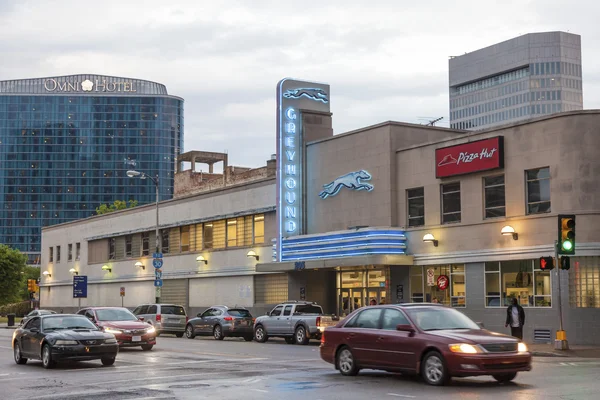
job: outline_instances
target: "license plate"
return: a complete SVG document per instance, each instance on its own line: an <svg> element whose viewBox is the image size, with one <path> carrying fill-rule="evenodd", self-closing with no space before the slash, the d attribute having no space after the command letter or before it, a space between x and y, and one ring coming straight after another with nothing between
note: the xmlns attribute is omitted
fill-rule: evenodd
<svg viewBox="0 0 600 400"><path fill-rule="evenodd" d="M132 338L132 342L140 342L141 340L141 336L133 336Z"/></svg>

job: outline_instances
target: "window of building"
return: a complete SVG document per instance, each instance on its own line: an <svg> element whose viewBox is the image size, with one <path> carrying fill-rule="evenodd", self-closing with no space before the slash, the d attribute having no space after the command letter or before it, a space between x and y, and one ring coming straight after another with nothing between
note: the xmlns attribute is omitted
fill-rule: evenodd
<svg viewBox="0 0 600 400"><path fill-rule="evenodd" d="M549 167L548 167L526 171L527 206L527 213L532 214L547 213L551 211L550 190L550 174Z"/></svg>
<svg viewBox="0 0 600 400"><path fill-rule="evenodd" d="M426 224L424 219L425 215L424 204L424 187L419 187L421 188L407 189L408 221L408 226L411 227L422 226Z"/></svg>
<svg viewBox="0 0 600 400"><path fill-rule="evenodd" d="M125 236L125 256L128 257L132 257L132 245L133 239L132 235L129 235Z"/></svg>
<svg viewBox="0 0 600 400"><path fill-rule="evenodd" d="M54 249L53 247L49 247L49 261L51 264L54 260Z"/></svg>
<svg viewBox="0 0 600 400"><path fill-rule="evenodd" d="M113 260L115 259L116 245L116 238L109 238L109 260Z"/></svg>
<svg viewBox="0 0 600 400"><path fill-rule="evenodd" d="M56 246L56 262L59 263L61 258L61 246Z"/></svg>
<svg viewBox="0 0 600 400"><path fill-rule="evenodd" d="M550 271L544 271L540 270L539 259L534 260L523 260L496 262L489 262L485 263L485 307L505 307L511 304L513 298L516 298L521 306L526 307L550 307L552 298L551 293L551 282Z"/></svg>
<svg viewBox="0 0 600 400"><path fill-rule="evenodd" d="M600 308L600 257L596 256L592 257L571 257L571 269L569 272L569 301L571 307L584 308Z"/></svg>
<svg viewBox="0 0 600 400"><path fill-rule="evenodd" d="M203 227L203 244L205 249L211 249L213 246L213 224L211 223L205 223Z"/></svg>
<svg viewBox="0 0 600 400"><path fill-rule="evenodd" d="M221 220L219 221L213 221L213 233L212 237L213 243L213 249L222 249L226 247L226 220Z"/></svg>
<svg viewBox="0 0 600 400"><path fill-rule="evenodd" d="M460 186L460 182L455 182L441 185L442 218L442 224L461 222L461 205Z"/></svg>
<svg viewBox="0 0 600 400"><path fill-rule="evenodd" d="M254 218L254 244L263 244L264 242L264 216L265 215L261 214L259 215L255 215Z"/></svg>
<svg viewBox="0 0 600 400"><path fill-rule="evenodd" d="M144 256L148 256L149 254L149 232L145 232L141 234L142 246L142 250L141 255Z"/></svg>
<svg viewBox="0 0 600 400"><path fill-rule="evenodd" d="M72 244L68 244L68 261L72 261L73 255L72 251L73 249Z"/></svg>
<svg viewBox="0 0 600 400"><path fill-rule="evenodd" d="M497 175L499 176L488 177L484 177L484 184L485 218L505 217L505 179L504 175Z"/></svg>
<svg viewBox="0 0 600 400"><path fill-rule="evenodd" d="M161 252L167 254L169 253L169 229L165 229L161 230Z"/></svg>
<svg viewBox="0 0 600 400"><path fill-rule="evenodd" d="M180 246L181 252L185 252L190 251L190 227L188 226L184 226L180 227Z"/></svg>
<svg viewBox="0 0 600 400"><path fill-rule="evenodd" d="M237 240L237 220L235 219L231 219L227 220L227 247L234 247L238 245Z"/></svg>
<svg viewBox="0 0 600 400"><path fill-rule="evenodd" d="M435 266L412 266L410 270L410 280L411 302L428 302L439 303L456 307L466 307L466 290L465 267L463 264ZM446 289L441 289L438 285L438 279L441 284L442 276L449 280Z"/></svg>
<svg viewBox="0 0 600 400"><path fill-rule="evenodd" d="M79 242L77 242L76 245L76 249L75 258L76 260L80 260L80 254L81 246Z"/></svg>

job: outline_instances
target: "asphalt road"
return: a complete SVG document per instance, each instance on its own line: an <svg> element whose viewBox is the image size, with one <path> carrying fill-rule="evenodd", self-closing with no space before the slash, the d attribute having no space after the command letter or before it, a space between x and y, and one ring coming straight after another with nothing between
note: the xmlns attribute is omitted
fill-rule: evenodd
<svg viewBox="0 0 600 400"><path fill-rule="evenodd" d="M155 400L244 399L301 400L358 399L495 399L510 398L516 400L574 400L597 399L600 392L600 359L536 358L532 372L521 373L513 383L500 385L490 378L455 379L450 386L440 388L427 386L417 379L394 374L366 371L353 378L343 377L330 365L320 361L317 342L307 346L287 345L283 341L271 340L265 344L247 343L240 339L226 339L220 343L211 338L181 339L166 335L158 338L158 344L152 351L146 352L136 349L121 350L113 367L102 367L99 361L57 366L55 370L44 370L39 362L30 362L26 365L16 365L13 360L10 340L13 331L1 329L0 334L0 398L15 400L45 399L78 400L86 397L101 400Z"/></svg>

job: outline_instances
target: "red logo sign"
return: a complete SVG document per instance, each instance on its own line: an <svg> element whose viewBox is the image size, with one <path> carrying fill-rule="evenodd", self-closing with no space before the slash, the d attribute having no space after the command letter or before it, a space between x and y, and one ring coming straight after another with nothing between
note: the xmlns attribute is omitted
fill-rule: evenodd
<svg viewBox="0 0 600 400"><path fill-rule="evenodd" d="M440 275L437 279L437 287L441 290L445 290L448 288L449 284L449 280L448 276L444 275Z"/></svg>
<svg viewBox="0 0 600 400"><path fill-rule="evenodd" d="M436 149L436 178L441 178L483 171L501 168L504 168L504 155L503 136L490 138L438 149Z"/></svg>

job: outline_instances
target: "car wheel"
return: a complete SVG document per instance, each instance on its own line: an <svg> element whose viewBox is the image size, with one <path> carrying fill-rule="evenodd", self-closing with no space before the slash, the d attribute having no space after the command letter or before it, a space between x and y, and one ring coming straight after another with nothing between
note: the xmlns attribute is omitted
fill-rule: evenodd
<svg viewBox="0 0 600 400"><path fill-rule="evenodd" d="M54 364L53 359L52 361L51 349L49 344L44 344L42 351L42 362L43 366L45 369L49 369L53 368Z"/></svg>
<svg viewBox="0 0 600 400"><path fill-rule="evenodd" d="M260 325L255 328L255 333L254 337L255 337L257 342L262 343L266 342L268 340L268 336L263 326L261 325Z"/></svg>
<svg viewBox="0 0 600 400"><path fill-rule="evenodd" d="M338 352L336 356L336 365L341 374L345 376L354 376L358 374L359 370L357 366L353 355L351 351L348 347L344 346Z"/></svg>
<svg viewBox="0 0 600 400"><path fill-rule="evenodd" d="M186 327L185 334L188 339L194 339L196 335L195 336L194 330L191 324L188 324Z"/></svg>
<svg viewBox="0 0 600 400"><path fill-rule="evenodd" d="M184 333L177 333L174 335L178 338L179 338L183 337Z"/></svg>
<svg viewBox="0 0 600 400"><path fill-rule="evenodd" d="M493 375L493 378L497 381L501 383L507 383L515 379L517 375L516 371L512 373L508 373L504 374Z"/></svg>
<svg viewBox="0 0 600 400"><path fill-rule="evenodd" d="M450 378L447 371L443 357L438 351L432 351L427 353L423 360L421 373L426 383L435 386L441 386L447 383Z"/></svg>
<svg viewBox="0 0 600 400"><path fill-rule="evenodd" d="M14 359L16 363L22 365L27 363L28 359L23 357L21 351L20 344L16 341L15 340L14 347Z"/></svg>
<svg viewBox="0 0 600 400"><path fill-rule="evenodd" d="M253 336L244 336L244 340L248 342L253 340Z"/></svg>
<svg viewBox="0 0 600 400"><path fill-rule="evenodd" d="M223 340L224 338L222 330L222 328L220 325L216 325L213 330L213 335L216 341L217 340Z"/></svg>
<svg viewBox="0 0 600 400"><path fill-rule="evenodd" d="M141 346L142 350L146 351L150 351L153 347L153 345L143 345Z"/></svg>
<svg viewBox="0 0 600 400"><path fill-rule="evenodd" d="M110 357L112 358L102 358L101 361L104 366L112 366L115 362L116 358L114 357Z"/></svg>
<svg viewBox="0 0 600 400"><path fill-rule="evenodd" d="M300 326L296 328L296 329L294 337L297 344L304 345L308 344L310 339L309 338L307 334L306 328L304 326Z"/></svg>
<svg viewBox="0 0 600 400"><path fill-rule="evenodd" d="M286 337L284 338L286 343L289 344L294 344L295 342L295 341L294 337Z"/></svg>

